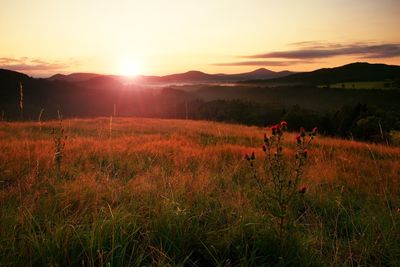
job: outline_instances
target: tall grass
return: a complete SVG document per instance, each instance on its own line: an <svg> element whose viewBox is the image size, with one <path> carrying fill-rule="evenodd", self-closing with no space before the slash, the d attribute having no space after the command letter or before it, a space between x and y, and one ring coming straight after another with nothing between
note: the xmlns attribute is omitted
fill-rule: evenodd
<svg viewBox="0 0 400 267"><path fill-rule="evenodd" d="M310 167L304 169L304 177L308 187L304 196L295 200L292 209L295 227L284 246L277 246L279 239L275 231L274 223L262 208L266 204L254 187L254 180L243 157L245 152L255 150L255 158L262 158L263 152L260 147L265 129L208 122L194 121L112 118L112 139L109 138L110 118L92 119L71 120L62 161L63 179L54 179L56 172L53 166L54 146L51 131L59 122L44 122L40 131L37 122L13 123L1 122L0 130L0 266L7 266L98 266L187 265L202 266L223 265L276 266L396 266L400 260L400 212L399 208L400 148L320 137L316 139L308 159ZM296 152L295 135L287 134L284 153L294 157Z"/></svg>
<svg viewBox="0 0 400 267"><path fill-rule="evenodd" d="M19 100L20 116L21 120L25 119L24 118L24 98L22 82L20 82L19 85L19 94L20 98Z"/></svg>

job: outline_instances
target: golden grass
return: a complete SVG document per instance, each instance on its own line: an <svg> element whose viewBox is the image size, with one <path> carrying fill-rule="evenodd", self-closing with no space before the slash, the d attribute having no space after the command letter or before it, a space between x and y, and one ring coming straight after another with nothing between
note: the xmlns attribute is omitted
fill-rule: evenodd
<svg viewBox="0 0 400 267"><path fill-rule="evenodd" d="M99 118L94 120L89 119L69 120L63 122L68 136L63 166L75 166L76 170L74 180L66 182L72 187L96 188L95 177L108 180L101 186L116 183L131 190L156 190L160 184L177 187L190 191L203 191L213 186L215 176L224 170L224 179L229 179L235 170L241 167L243 155L247 152L255 150L257 159L262 157L261 145L263 133L268 130L257 127L250 127L211 122L172 120L113 118L113 138L108 140L108 119ZM350 186L367 192L379 190L380 184L390 185L392 193L398 192L400 172L400 148L322 137L318 137L313 146L310 159L311 163L305 175L311 184L333 184L339 180L345 182ZM26 175L33 176L36 169L45 170L51 167L52 151L52 143L49 129L57 126L57 122L47 122L42 125L43 133L39 132L37 123L4 123L0 124L0 156L2 176L9 184L6 192L2 191L2 199L6 198L18 187L22 194L31 187L24 178ZM124 176L121 180L111 180L108 173L112 167L113 159L118 159L124 164L129 164L128 173L116 170L113 177ZM294 142L293 134L288 134L285 139L289 144L288 152L291 156ZM100 158L107 161L110 166L98 166ZM21 180L21 184L8 180L8 176Z"/></svg>
<svg viewBox="0 0 400 267"><path fill-rule="evenodd" d="M57 180L53 171L53 147L51 128L59 126L57 121L43 122L40 127L36 122L0 122L0 206L12 202L17 207L18 221L27 220L26 212L33 214L47 205L40 200L56 199L62 213L76 223L89 213L95 218L102 211L134 206L143 214L156 214L164 209L166 205L172 205L177 212L189 212L198 195L217 194L221 207L230 207L240 214L256 209L246 191L236 187L249 178L247 164L243 159L244 154L255 150L256 160L264 157L261 148L263 135L268 129L212 122L130 118L113 118L111 139L109 132L109 118L64 120L67 139L61 168L66 177ZM355 192L380 201L392 212L399 208L400 180L400 148L318 136L312 146L305 174L305 181L309 186L311 194L318 198L329 197L324 194L327 188L335 188L340 192ZM285 154L294 157L294 132L285 136ZM2 214L0 217L7 218L16 214ZM312 221L317 225L321 222ZM154 205L149 207L152 200Z"/></svg>

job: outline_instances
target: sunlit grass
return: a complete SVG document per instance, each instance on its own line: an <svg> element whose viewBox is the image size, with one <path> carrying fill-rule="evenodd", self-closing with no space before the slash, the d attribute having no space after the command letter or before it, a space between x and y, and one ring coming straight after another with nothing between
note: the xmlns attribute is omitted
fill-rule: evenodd
<svg viewBox="0 0 400 267"><path fill-rule="evenodd" d="M110 118L65 120L63 124L67 137L59 176L53 168L54 147L51 131L59 122L0 123L0 265L28 266L69 265L95 266L108 264L112 266L159 265L289 265L326 265L330 266L373 265L394 265L400 261L400 186L400 148L320 137L315 140L304 176L309 189L302 199L295 203L295 227L291 230L290 241L285 247L277 246L278 240L272 228L273 224L260 207L263 206L255 190L247 164L243 159L244 153L254 150L257 158L262 158L263 128L195 121L113 118L110 136ZM295 142L294 134L288 134L285 140L285 154L294 156Z"/></svg>

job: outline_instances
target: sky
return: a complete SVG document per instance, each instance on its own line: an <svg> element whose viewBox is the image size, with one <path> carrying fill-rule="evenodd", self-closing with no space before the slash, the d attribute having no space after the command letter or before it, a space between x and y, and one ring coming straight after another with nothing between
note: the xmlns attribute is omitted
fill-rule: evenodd
<svg viewBox="0 0 400 267"><path fill-rule="evenodd" d="M48 0L0 0L0 68L10 69L40 77L45 77L56 73L89 72L113 74L132 74L161 75L196 70L212 73L240 73L264 67L276 71L286 70L307 71L323 67L332 67L358 61L383 63L400 65L400 0L201 0Z"/></svg>

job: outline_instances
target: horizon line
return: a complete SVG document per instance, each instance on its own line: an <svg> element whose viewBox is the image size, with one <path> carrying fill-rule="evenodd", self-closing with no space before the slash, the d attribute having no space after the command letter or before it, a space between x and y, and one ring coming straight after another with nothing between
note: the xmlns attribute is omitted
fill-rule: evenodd
<svg viewBox="0 0 400 267"><path fill-rule="evenodd" d="M255 68L251 70L243 72L227 73L222 72L212 73L206 72L201 70L191 69L186 71L170 73L169 74L161 75L147 74L127 75L110 73L94 72L87 71L67 72L54 72L53 74L41 75L29 74L29 72L19 71L21 70L15 70L11 68L7 68L7 66L0 66L0 69L11 71L19 73L35 78L50 78L56 75L62 75L67 76L73 74L93 74L103 76L109 76L130 77L134 78L141 77L163 77L173 75L190 73L191 72L198 72L209 75L235 75L249 73L259 70L266 70L277 73L284 72L301 73L306 72L310 72L321 69L331 68L335 68L358 63L362 63L374 65L400 66L400 65L393 64L379 63L364 61L355 61L348 63L344 64L333 67L324 67L316 68L311 70L299 71L293 71L289 69L282 70L276 71L270 69L266 67Z"/></svg>

